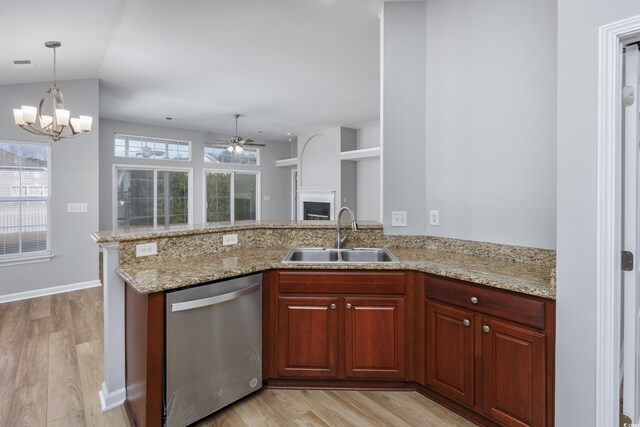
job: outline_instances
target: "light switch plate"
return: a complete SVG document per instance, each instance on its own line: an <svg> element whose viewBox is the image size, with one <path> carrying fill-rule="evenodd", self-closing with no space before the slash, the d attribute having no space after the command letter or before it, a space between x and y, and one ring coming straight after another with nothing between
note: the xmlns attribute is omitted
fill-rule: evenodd
<svg viewBox="0 0 640 427"><path fill-rule="evenodd" d="M238 237L236 233L232 234L227 234L223 235L223 244L224 246L229 245L233 245L238 243Z"/></svg>
<svg viewBox="0 0 640 427"><path fill-rule="evenodd" d="M136 245L136 257L142 257L146 256L155 255L157 254L157 245L156 241L151 243L139 244Z"/></svg>
<svg viewBox="0 0 640 427"><path fill-rule="evenodd" d="M86 203L68 203L67 206L67 212L70 213L86 213L88 210L88 204Z"/></svg>
<svg viewBox="0 0 640 427"><path fill-rule="evenodd" d="M393 212L392 213L392 221L391 225L394 227L403 226L407 227L407 212L405 211L395 211Z"/></svg>

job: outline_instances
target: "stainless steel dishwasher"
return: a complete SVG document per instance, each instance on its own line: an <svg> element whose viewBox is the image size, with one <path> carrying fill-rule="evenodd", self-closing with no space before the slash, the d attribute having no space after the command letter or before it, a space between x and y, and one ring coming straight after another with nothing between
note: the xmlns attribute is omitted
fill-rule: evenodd
<svg viewBox="0 0 640 427"><path fill-rule="evenodd" d="M171 292L166 295L166 335L165 388L164 401L166 426L186 426L261 388L262 382L262 274L247 276Z"/></svg>

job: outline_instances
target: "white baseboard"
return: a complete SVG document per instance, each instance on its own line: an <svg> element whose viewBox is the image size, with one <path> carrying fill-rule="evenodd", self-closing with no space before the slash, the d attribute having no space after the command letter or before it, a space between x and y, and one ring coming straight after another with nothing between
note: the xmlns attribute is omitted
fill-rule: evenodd
<svg viewBox="0 0 640 427"><path fill-rule="evenodd" d="M39 289L28 291L4 295L0 295L0 303L3 303L33 298L50 295L67 292L83 289L101 286L101 282L97 280L82 282L54 287Z"/></svg>
<svg viewBox="0 0 640 427"><path fill-rule="evenodd" d="M123 388L110 392L107 389L105 382L102 383L102 388L99 392L99 397L101 405L102 412L105 412L116 407L121 405L125 402L126 398L126 388Z"/></svg>

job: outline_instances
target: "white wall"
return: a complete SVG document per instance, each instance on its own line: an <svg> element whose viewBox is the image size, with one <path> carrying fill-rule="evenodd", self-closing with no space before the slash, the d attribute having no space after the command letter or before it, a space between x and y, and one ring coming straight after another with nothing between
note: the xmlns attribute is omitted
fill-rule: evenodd
<svg viewBox="0 0 640 427"><path fill-rule="evenodd" d="M426 4L426 130L427 209L440 210L440 226L428 226L427 234L471 240L546 248L555 248L556 177L556 0L523 1L499 0L428 0Z"/></svg>
<svg viewBox="0 0 640 427"><path fill-rule="evenodd" d="M417 2L392 2L384 3L381 18L381 72L382 92L381 112L383 157L383 221L385 234L425 234L427 221L426 208L426 183L425 160L426 153L425 126L425 1ZM406 211L408 227L391 227L391 211Z"/></svg>
<svg viewBox="0 0 640 427"><path fill-rule="evenodd" d="M90 115L94 118L92 132L70 140L53 142L51 146L51 216L48 221L51 232L51 250L54 256L51 261L32 264L9 266L0 266L0 296L4 295L98 280L98 248L91 238L91 234L98 230L98 189L99 87L97 79L58 82L59 88L63 91L67 107L73 115L81 114ZM11 109L24 105L36 105L51 83L35 83L0 86L0 139L13 141L44 142L46 138L29 134L14 125ZM75 202L84 202L88 204L88 213L66 213L66 205Z"/></svg>
<svg viewBox="0 0 640 427"><path fill-rule="evenodd" d="M370 158L357 161L356 181L357 185L357 214L358 220L366 220L381 221L380 208L380 191L381 187L380 178L380 158ZM379 123L375 123L368 126L358 129L356 134L357 140L357 149L371 148L380 146L380 127Z"/></svg>
<svg viewBox="0 0 640 427"><path fill-rule="evenodd" d="M105 119L101 119L100 144L100 230L113 229L112 206L112 167L113 163L188 168L193 168L193 216L194 224L203 224L204 202L203 197L204 177L203 168L259 170L261 172L262 220L275 220L288 219L290 215L290 172L287 168L275 168L275 160L289 157L291 148L290 144L263 140L257 142L268 144L260 150L260 166L216 165L204 162L204 142L219 139L226 140L228 136L214 135L210 133L170 127L150 125ZM166 160L130 159L114 156L114 137L115 133L185 140L192 141L192 161L186 162L170 161ZM263 200L266 195L271 200Z"/></svg>
<svg viewBox="0 0 640 427"><path fill-rule="evenodd" d="M558 0L558 108L557 263L557 310L556 425L595 426L595 358L596 318L595 314L596 292L596 212L598 77L598 26L640 14L640 3L636 0Z"/></svg>

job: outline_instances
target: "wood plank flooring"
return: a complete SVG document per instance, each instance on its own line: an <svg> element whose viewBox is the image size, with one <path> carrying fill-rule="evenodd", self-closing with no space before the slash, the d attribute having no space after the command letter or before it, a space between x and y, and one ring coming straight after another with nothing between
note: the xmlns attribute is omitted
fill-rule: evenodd
<svg viewBox="0 0 640 427"><path fill-rule="evenodd" d="M129 427L128 419L122 406L103 413L100 406L98 394L102 381L103 349L102 332L102 288L98 287L79 291L8 303L0 304L0 426L59 427L94 426ZM198 427L217 426L249 427L262 426L473 426L474 424L414 392L381 392L273 390L268 389L247 398L198 423Z"/></svg>

